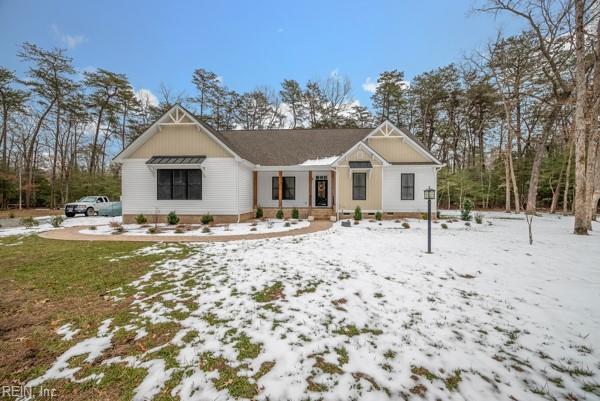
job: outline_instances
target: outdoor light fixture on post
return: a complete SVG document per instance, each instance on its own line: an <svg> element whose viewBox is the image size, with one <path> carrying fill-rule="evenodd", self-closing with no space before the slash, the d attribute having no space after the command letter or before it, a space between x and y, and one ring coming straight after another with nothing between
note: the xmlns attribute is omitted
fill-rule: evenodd
<svg viewBox="0 0 600 401"><path fill-rule="evenodd" d="M435 199L435 190L430 187L424 190L424 197L428 202L428 249L427 253L432 253L431 250L431 203L432 199Z"/></svg>

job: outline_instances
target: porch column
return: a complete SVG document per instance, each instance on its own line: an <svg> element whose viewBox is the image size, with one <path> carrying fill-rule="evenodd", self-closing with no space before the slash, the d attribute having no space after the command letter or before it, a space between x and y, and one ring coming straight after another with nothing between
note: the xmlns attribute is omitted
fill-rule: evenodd
<svg viewBox="0 0 600 401"><path fill-rule="evenodd" d="M253 171L253 209L257 209L258 205L257 199L258 195L258 182L257 171Z"/></svg>
<svg viewBox="0 0 600 401"><path fill-rule="evenodd" d="M312 195L313 181L312 170L309 170L308 175L308 200L309 214L312 209Z"/></svg>
<svg viewBox="0 0 600 401"><path fill-rule="evenodd" d="M282 170L278 171L278 208L281 209L282 207L282 203L283 181Z"/></svg>
<svg viewBox="0 0 600 401"><path fill-rule="evenodd" d="M336 209L336 172L337 171L333 170L331 172L331 176L332 186L331 184L332 189L332 193L331 197L332 203L332 209L335 213Z"/></svg>

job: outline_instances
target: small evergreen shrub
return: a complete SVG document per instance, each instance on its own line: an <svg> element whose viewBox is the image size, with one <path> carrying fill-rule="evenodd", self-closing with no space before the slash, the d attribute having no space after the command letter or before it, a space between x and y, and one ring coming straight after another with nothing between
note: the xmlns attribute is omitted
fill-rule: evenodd
<svg viewBox="0 0 600 401"><path fill-rule="evenodd" d="M290 227L291 225L292 224L288 221L287 220L284 224L284 227Z"/></svg>
<svg viewBox="0 0 600 401"><path fill-rule="evenodd" d="M383 216L381 212L379 211L377 211L375 215L375 219L378 221L381 221Z"/></svg>
<svg viewBox="0 0 600 401"><path fill-rule="evenodd" d="M94 225L90 226L89 225L89 230L97 230L97 227Z"/></svg>
<svg viewBox="0 0 600 401"><path fill-rule="evenodd" d="M473 208L473 204L471 200L469 199L465 199L463 203L463 206L461 210L461 219L464 221L470 221L471 219L471 212Z"/></svg>
<svg viewBox="0 0 600 401"><path fill-rule="evenodd" d="M483 214L481 213L477 213L474 215L474 219L477 224L482 224L483 220Z"/></svg>
<svg viewBox="0 0 600 401"><path fill-rule="evenodd" d="M360 206L356 206L354 213L354 219L355 221L359 221L362 220L362 212Z"/></svg>
<svg viewBox="0 0 600 401"><path fill-rule="evenodd" d="M64 217L59 215L55 216L54 215L51 219L51 225L55 228L57 228L61 226L64 221Z"/></svg>
<svg viewBox="0 0 600 401"><path fill-rule="evenodd" d="M138 214L135 218L136 223L141 225L147 223L147 218L142 214Z"/></svg>
<svg viewBox="0 0 600 401"><path fill-rule="evenodd" d="M167 223L170 225L174 225L178 224L180 220L175 211L171 211L167 216Z"/></svg>
<svg viewBox="0 0 600 401"><path fill-rule="evenodd" d="M446 223L442 223L441 226L442 229L448 229L448 225Z"/></svg>
<svg viewBox="0 0 600 401"><path fill-rule="evenodd" d="M15 218L15 213L11 211L9 214L9 218L11 219Z"/></svg>
<svg viewBox="0 0 600 401"><path fill-rule="evenodd" d="M202 233L210 233L211 231L210 227L208 225L204 225L206 226L203 226L202 231Z"/></svg>
<svg viewBox="0 0 600 401"><path fill-rule="evenodd" d="M291 215L293 219L298 219L299 217L299 210L297 208L293 208L292 213Z"/></svg>
<svg viewBox="0 0 600 401"><path fill-rule="evenodd" d="M421 219L424 220L428 220L428 213L421 213Z"/></svg>
<svg viewBox="0 0 600 401"><path fill-rule="evenodd" d="M261 219L263 216L263 209L261 207L257 207L256 212L256 217L257 219Z"/></svg>
<svg viewBox="0 0 600 401"><path fill-rule="evenodd" d="M207 214L202 216L201 219L202 224L207 225L213 222L214 221L213 216L209 213Z"/></svg>
<svg viewBox="0 0 600 401"><path fill-rule="evenodd" d="M282 209L279 209L276 213L276 218L279 219L283 219L284 215L284 213Z"/></svg>
<svg viewBox="0 0 600 401"><path fill-rule="evenodd" d="M20 223L28 229L39 225L39 222L36 220L31 216L23 218L20 221Z"/></svg>
<svg viewBox="0 0 600 401"><path fill-rule="evenodd" d="M402 225L403 228L406 229L410 229L410 224L407 222L403 222Z"/></svg>
<svg viewBox="0 0 600 401"><path fill-rule="evenodd" d="M159 231L158 230L157 228L152 226L153 227L149 227L147 231L148 234L155 234Z"/></svg>

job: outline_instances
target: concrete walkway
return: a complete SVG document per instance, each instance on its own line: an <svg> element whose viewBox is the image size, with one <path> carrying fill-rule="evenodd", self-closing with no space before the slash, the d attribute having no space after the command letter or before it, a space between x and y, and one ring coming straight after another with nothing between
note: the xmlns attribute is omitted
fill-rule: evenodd
<svg viewBox="0 0 600 401"><path fill-rule="evenodd" d="M79 232L87 226L77 226L43 232L38 235L41 237L51 239L66 240L89 241L120 241L143 242L220 242L242 240L250 240L285 237L301 235L325 230L329 229L333 224L329 221L325 221L317 220L310 223L308 227L279 232L241 235L198 236L168 235L103 235L83 234Z"/></svg>

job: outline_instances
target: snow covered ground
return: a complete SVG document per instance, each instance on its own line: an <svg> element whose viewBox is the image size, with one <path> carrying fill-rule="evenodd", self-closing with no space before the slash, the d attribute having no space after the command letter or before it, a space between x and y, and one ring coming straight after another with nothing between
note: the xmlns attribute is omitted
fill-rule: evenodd
<svg viewBox="0 0 600 401"><path fill-rule="evenodd" d="M374 223L366 222L347 228L337 224L328 231L297 237L222 243L190 244L192 252L183 259L161 261L152 272L112 294L117 297L135 294L129 322L106 320L93 338L81 338L75 326L65 326L60 335L72 335L73 346L42 376L34 380L34 384L61 377L76 380L104 381L102 367L115 364L146 369L147 375L135 390L134 400L152 399L162 391L182 400L222 400L242 398L265 400L380 400L384 399L469 400L594 400L600 397L600 228L599 224L591 236L572 236L572 218L545 216L533 219L534 244L530 247L524 217L492 212L481 224L448 223L447 230L434 223L433 254L426 254L426 221L409 220L409 230L394 222ZM161 344L143 347L144 341L164 339ZM112 343L121 354L107 356ZM131 343L121 342L125 333L131 333ZM170 336L164 336L164 326L174 328Z"/></svg>
<svg viewBox="0 0 600 401"><path fill-rule="evenodd" d="M38 221L38 225L30 228L22 227L0 228L0 237L20 235L27 235L58 229L53 227L50 222L52 216L43 216L34 218ZM91 217L77 216L76 217L66 218L65 219L61 226L64 227L86 226L95 225L108 225L111 221L122 222L121 217L113 217L95 216Z"/></svg>

